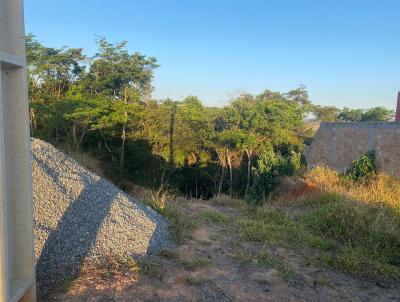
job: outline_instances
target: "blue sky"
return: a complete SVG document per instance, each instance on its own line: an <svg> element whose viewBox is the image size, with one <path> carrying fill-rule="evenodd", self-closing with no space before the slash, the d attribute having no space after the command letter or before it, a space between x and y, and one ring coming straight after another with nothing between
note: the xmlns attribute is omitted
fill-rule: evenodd
<svg viewBox="0 0 400 302"><path fill-rule="evenodd" d="M400 88L400 0L349 0L345 1L293 0L260 1L210 0L193 1L161 0L134 1L124 0L25 0L25 13L26 31L34 33L41 42L49 46L59 47L65 45L84 48L86 54L91 55L97 50L94 41L95 34L104 36L112 42L127 40L129 50L138 51L157 58L161 66L154 74L155 97L180 99L190 94L199 96L206 105L220 106L227 102L231 96L241 91L259 93L266 89L286 92L302 83L308 88L312 101L318 104L355 107L385 106L394 110L397 93Z"/></svg>

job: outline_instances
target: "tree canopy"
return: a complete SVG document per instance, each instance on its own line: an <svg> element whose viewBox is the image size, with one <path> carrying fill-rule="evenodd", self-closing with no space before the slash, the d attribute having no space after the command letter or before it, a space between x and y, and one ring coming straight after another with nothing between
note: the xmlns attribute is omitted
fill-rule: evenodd
<svg viewBox="0 0 400 302"><path fill-rule="evenodd" d="M313 112L317 119L324 122L389 120L393 112L381 107L363 110L313 105L304 85L284 93L266 90L257 95L244 93L234 98L223 108L206 107L197 96L189 96L181 100L156 100L152 98L154 70L159 67L156 59L137 52L132 53L127 50L127 41L112 44L103 37L96 38L97 52L93 57L84 56L82 48L51 48L40 44L32 34L26 37L30 107L30 119L32 135L46 140L58 146L72 148L81 152L88 152L100 159L103 165L110 168L110 172L143 185L152 186L168 185L190 196L207 198L220 192L250 196L257 200L266 193L281 175L295 173L300 167L303 138L302 134L308 115Z"/></svg>

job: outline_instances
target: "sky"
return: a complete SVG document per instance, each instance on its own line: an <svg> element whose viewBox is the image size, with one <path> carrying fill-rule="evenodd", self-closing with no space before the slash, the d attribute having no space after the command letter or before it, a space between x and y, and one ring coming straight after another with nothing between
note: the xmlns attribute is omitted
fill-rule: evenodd
<svg viewBox="0 0 400 302"><path fill-rule="evenodd" d="M159 99L168 97L179 100L189 95L197 95L207 106L222 106L240 92L259 93L266 89L285 92L302 84L306 86L313 102L322 105L334 105L339 107L364 108L384 106L394 110L396 103L397 91L400 91L400 0L277 0L273 1L241 0L180 0L112 0L25 0L25 25L27 33L33 33L42 44L53 47L67 46L83 48L88 56L96 53L95 35L105 36L112 43L128 40L128 50L155 57L161 66L155 71L154 84L154 96Z"/></svg>

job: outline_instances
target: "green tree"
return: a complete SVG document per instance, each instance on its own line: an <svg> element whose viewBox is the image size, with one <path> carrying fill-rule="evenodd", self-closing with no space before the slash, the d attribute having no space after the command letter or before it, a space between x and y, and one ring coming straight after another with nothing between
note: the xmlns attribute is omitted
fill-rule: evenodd
<svg viewBox="0 0 400 302"><path fill-rule="evenodd" d="M298 88L291 90L285 94L286 99L295 102L300 105L304 105L303 106L311 104L309 97L308 91L307 91L305 86L304 85L300 85Z"/></svg>
<svg viewBox="0 0 400 302"><path fill-rule="evenodd" d="M383 107L376 107L368 110L363 113L361 121L387 121L391 119L394 112Z"/></svg>
<svg viewBox="0 0 400 302"><path fill-rule="evenodd" d="M37 131L39 126L45 132L55 132L55 141L57 142L62 135L61 132L70 130L64 118L64 113L58 111L74 105L72 104L65 104L64 100L66 95L71 87L79 81L79 77L84 73L86 58L82 53L82 49L63 47L58 49L54 48L46 47L39 43L33 35L29 34L26 38L27 66L28 72L28 82L29 96L30 100L33 104L30 109L30 123L32 135ZM55 102L64 102L59 104L55 104Z"/></svg>
<svg viewBox="0 0 400 302"><path fill-rule="evenodd" d="M340 117L341 112L339 108L332 106L317 106L319 105L315 106L313 112L318 119L319 120L323 122L333 122L337 121Z"/></svg>
<svg viewBox="0 0 400 302"><path fill-rule="evenodd" d="M93 58L88 72L83 79L82 83L88 94L98 94L106 96L112 100L125 98L125 89L130 88L139 92L141 99L148 99L152 90L151 82L153 77L153 70L158 67L155 58L146 56L139 53L130 54L126 49L126 41L114 44L110 43L103 37L95 39L98 46L98 52Z"/></svg>
<svg viewBox="0 0 400 302"><path fill-rule="evenodd" d="M338 117L339 120L342 121L357 122L362 120L363 114L363 110L361 109L350 109L345 107L339 114Z"/></svg>

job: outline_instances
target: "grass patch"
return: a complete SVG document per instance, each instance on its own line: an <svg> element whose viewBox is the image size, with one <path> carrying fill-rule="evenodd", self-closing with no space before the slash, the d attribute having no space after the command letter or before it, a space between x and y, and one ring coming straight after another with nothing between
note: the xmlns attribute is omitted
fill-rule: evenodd
<svg viewBox="0 0 400 302"><path fill-rule="evenodd" d="M388 277L393 276L400 276L400 219L399 215L386 205L367 204L344 199L338 202L323 205L305 214L302 218L302 222L308 230L316 234L333 239L338 243L338 249L328 262L332 266L348 272L355 272L368 277L383 275Z"/></svg>
<svg viewBox="0 0 400 302"><path fill-rule="evenodd" d="M219 194L210 199L210 202L217 206L226 207L228 206L233 207L243 207L245 204L242 200L234 198L234 197L227 195L221 194Z"/></svg>
<svg viewBox="0 0 400 302"><path fill-rule="evenodd" d="M208 281L205 279L200 277L196 278L197 277L188 276L190 277L187 277L186 281L189 285L194 286L200 286L206 283Z"/></svg>
<svg viewBox="0 0 400 302"><path fill-rule="evenodd" d="M225 223L229 221L229 218L225 215L217 211L213 210L206 210L208 211L204 211L197 217L201 220L206 221L210 224L217 223Z"/></svg>
<svg viewBox="0 0 400 302"><path fill-rule="evenodd" d="M400 199L400 180L386 175L377 175L370 179L356 182L341 176L337 173L324 168L317 168L306 173L304 181L311 190L295 199L292 193L287 191L276 197L281 203L274 205L273 203L262 208L250 208L245 211L245 215L238 220L243 238L249 241L264 242L305 251L305 261L313 264L322 263L339 270L371 278L389 277L393 278L400 277ZM282 204L283 196L290 197ZM307 257L312 252L313 258ZM296 192L296 187L290 189ZM310 251L304 250L306 246Z"/></svg>
<svg viewBox="0 0 400 302"><path fill-rule="evenodd" d="M233 255L233 259L238 262L242 265L255 265L264 267L269 268L274 268L279 271L283 279L288 282L291 282L298 278L298 277L288 264L278 257L274 255L267 249L265 245L257 252L253 250L248 250L240 249Z"/></svg>
<svg viewBox="0 0 400 302"><path fill-rule="evenodd" d="M240 249L231 257L240 264L243 265L250 264L254 259L254 257L249 252L242 249Z"/></svg>
<svg viewBox="0 0 400 302"><path fill-rule="evenodd" d="M165 206L162 212L167 218L169 220L171 227L171 234L174 240L179 244L181 244L192 238L193 232L197 226L195 220L191 218L184 214L182 210L178 209L175 205L171 204L167 204L169 205Z"/></svg>
<svg viewBox="0 0 400 302"><path fill-rule="evenodd" d="M295 274L295 273L290 267L287 263L283 263L280 268L281 273L284 280L287 281L288 281L294 278Z"/></svg>
<svg viewBox="0 0 400 302"><path fill-rule="evenodd" d="M200 259L186 260L182 260L182 265L183 265L185 269L189 270L193 270L192 271L211 264L211 261L208 259L202 258L198 258Z"/></svg>
<svg viewBox="0 0 400 302"><path fill-rule="evenodd" d="M335 245L333 241L327 240L318 235L314 235L304 229L302 225L282 211L269 207L265 207L254 212L252 211L249 216L238 220L242 234L246 240L258 242L267 242L271 244L279 244L288 247L294 247L300 244L306 244L310 247L315 248L319 248L324 250L331 249Z"/></svg>
<svg viewBox="0 0 400 302"><path fill-rule="evenodd" d="M330 204L341 201L343 198L342 196L338 194L331 193L317 192L319 193L314 193L307 196L304 196L300 198L296 201L296 206L305 207L319 207L328 204Z"/></svg>
<svg viewBox="0 0 400 302"><path fill-rule="evenodd" d="M164 249L165 250L160 251L159 256L163 257L167 259L175 260L179 258L179 255L177 251Z"/></svg>
<svg viewBox="0 0 400 302"><path fill-rule="evenodd" d="M141 200L147 205L159 213L167 218L170 224L170 229L172 237L177 244L181 244L192 238L192 234L197 225L195 220L185 215L183 211L177 207L176 202L173 197L168 191L162 188L156 192L148 189L142 188L137 192L133 192L132 194Z"/></svg>
<svg viewBox="0 0 400 302"><path fill-rule="evenodd" d="M157 273L159 268L160 268L160 264L157 262L149 260L150 259L142 258L144 259L140 259L137 261L137 265L140 273L146 276L151 276Z"/></svg>

